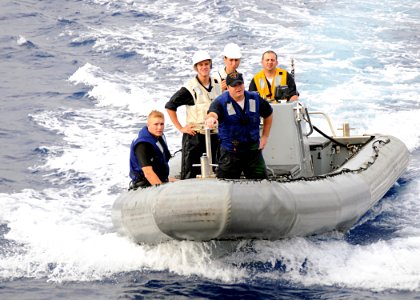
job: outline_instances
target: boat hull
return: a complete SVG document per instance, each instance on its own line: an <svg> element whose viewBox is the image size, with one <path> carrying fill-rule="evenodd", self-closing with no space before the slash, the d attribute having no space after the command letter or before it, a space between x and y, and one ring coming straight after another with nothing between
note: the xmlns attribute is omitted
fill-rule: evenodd
<svg viewBox="0 0 420 300"><path fill-rule="evenodd" d="M333 174L286 182L264 180L260 181L244 180L194 179L184 180L153 187L128 191L122 194L115 202L113 208L113 222L118 231L129 236L137 242L155 244L173 239L199 241L233 239L268 239L272 240L294 236L304 236L334 230L345 230L349 228L379 200L383 197L405 170L408 164L409 154L405 145L397 138L390 136L377 136L367 144L351 159Z"/></svg>

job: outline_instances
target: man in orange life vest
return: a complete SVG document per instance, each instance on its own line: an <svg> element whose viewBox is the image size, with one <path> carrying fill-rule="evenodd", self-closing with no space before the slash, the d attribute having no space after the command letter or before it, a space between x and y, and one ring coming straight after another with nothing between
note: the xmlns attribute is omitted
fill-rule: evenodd
<svg viewBox="0 0 420 300"><path fill-rule="evenodd" d="M258 91L261 97L269 101L278 100L289 100L293 101L298 100L299 96L293 76L285 70L278 68L277 54L273 51L270 50L263 53L261 62L263 67L263 69L254 76L249 85L249 91Z"/></svg>

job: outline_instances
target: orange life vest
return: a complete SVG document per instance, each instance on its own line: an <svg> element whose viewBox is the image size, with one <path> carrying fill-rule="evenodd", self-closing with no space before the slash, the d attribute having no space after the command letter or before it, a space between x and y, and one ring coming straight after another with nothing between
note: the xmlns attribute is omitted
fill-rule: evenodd
<svg viewBox="0 0 420 300"><path fill-rule="evenodd" d="M271 89L269 89L265 75L263 69L254 76L254 81L257 88L257 90L261 97L270 100L274 99L276 87L280 85L283 86L287 86L287 71L283 69L277 68L276 69L275 75L273 79L274 80L270 83L271 85Z"/></svg>

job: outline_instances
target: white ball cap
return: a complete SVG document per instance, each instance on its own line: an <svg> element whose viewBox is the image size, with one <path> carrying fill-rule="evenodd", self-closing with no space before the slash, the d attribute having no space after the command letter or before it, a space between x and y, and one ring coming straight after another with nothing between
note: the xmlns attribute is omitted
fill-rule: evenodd
<svg viewBox="0 0 420 300"><path fill-rule="evenodd" d="M240 59L241 57L241 53L240 49L238 45L234 43L228 43L225 47L223 51L222 55L228 58L235 59Z"/></svg>
<svg viewBox="0 0 420 300"><path fill-rule="evenodd" d="M193 67L194 66L198 63L202 61L209 60L211 61L211 58L207 51L200 50L195 52L192 58L193 63Z"/></svg>

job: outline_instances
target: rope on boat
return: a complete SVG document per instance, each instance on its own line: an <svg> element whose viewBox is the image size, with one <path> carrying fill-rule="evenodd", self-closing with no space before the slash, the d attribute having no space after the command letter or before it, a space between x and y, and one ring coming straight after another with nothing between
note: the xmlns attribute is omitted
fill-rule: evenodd
<svg viewBox="0 0 420 300"><path fill-rule="evenodd" d="M171 155L171 159L172 157L173 159L178 152L182 152L182 149L180 149L176 151Z"/></svg>
<svg viewBox="0 0 420 300"><path fill-rule="evenodd" d="M352 173L356 174L364 171L374 164L379 155L380 147L389 143L391 139L387 138L388 139L379 139L373 142L372 147L373 153L370 160L366 161L364 165L363 165L357 169L352 169L344 168L337 172L327 174L323 175L319 175L308 177L304 177L292 178L291 175L281 175L277 176L275 175L267 181L279 182L284 183L284 182L307 181L314 181L322 179L325 179L348 173ZM334 143L345 148L349 149L352 147L356 148L349 152L353 153L347 160L347 161L364 146L374 139L374 136L371 136L369 140L365 143L359 147L354 145L347 145L343 144L328 136L324 136L329 139ZM250 180L236 179L231 179L217 178L220 180L232 182L245 183L253 181L261 181L265 179L254 179ZM135 190L138 188L131 183L128 190ZM315 130L322 134L324 133L314 126ZM179 149L176 153L181 151L183 149Z"/></svg>
<svg viewBox="0 0 420 300"><path fill-rule="evenodd" d="M379 147L389 143L391 139L387 138L388 139L379 139L373 142L372 147L373 152L369 159L362 166L357 169L352 169L344 168L337 172L322 175L318 175L309 177L292 178L291 175L286 175L272 176L272 178L269 178L268 181L273 182L278 182L283 183L287 182L310 181L314 181L333 177L344 174L351 173L357 174L362 172L366 170L374 164L379 155ZM244 184L251 182L259 182L266 179L252 179L248 180L240 179L235 179L217 178L220 180L237 183ZM351 151L353 155L359 151L356 150L359 150L368 143L375 137L373 135L369 140L358 149ZM352 145L354 147L358 146Z"/></svg>
<svg viewBox="0 0 420 300"><path fill-rule="evenodd" d="M335 144L339 145L339 146L347 148L347 145L344 144L339 142L333 138L329 136L323 132L314 125L312 125L313 129L322 135L322 136L331 141Z"/></svg>
<svg viewBox="0 0 420 300"><path fill-rule="evenodd" d="M337 172L332 173L323 175L319 175L308 177L291 178L290 175L282 175L270 180L272 181L281 182L307 181L312 181L334 177L339 175L348 173L352 173L356 174L364 171L374 164L379 155L379 147L389 143L391 139L379 139L375 141L372 145L373 153L368 161L363 165L357 169L351 169L345 168ZM371 141L372 139L368 140Z"/></svg>

